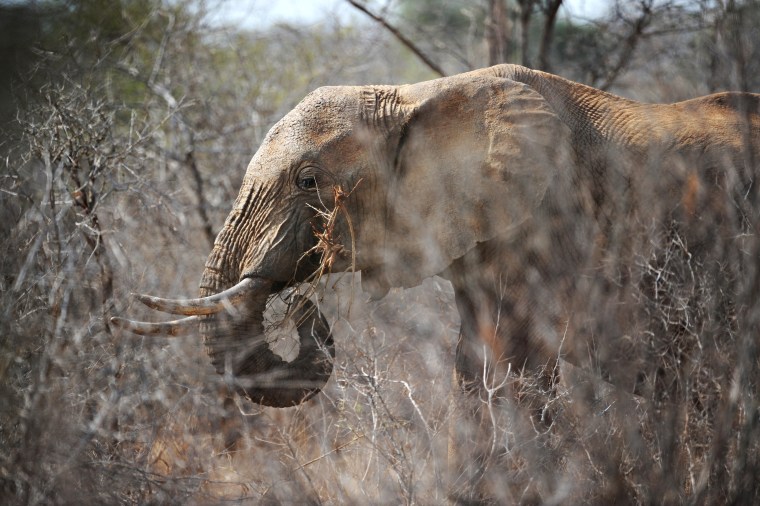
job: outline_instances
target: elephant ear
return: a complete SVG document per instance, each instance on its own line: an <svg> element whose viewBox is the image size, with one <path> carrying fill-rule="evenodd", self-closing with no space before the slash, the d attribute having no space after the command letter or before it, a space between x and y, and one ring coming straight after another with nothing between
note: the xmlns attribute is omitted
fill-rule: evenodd
<svg viewBox="0 0 760 506"><path fill-rule="evenodd" d="M542 97L528 86L508 80L484 76L446 78L398 88L399 100L408 112L398 142L389 189L388 235L386 239L386 277L390 286L414 286L427 277L440 273L477 244L498 237L508 237L530 218L557 172L566 161L569 132Z"/></svg>

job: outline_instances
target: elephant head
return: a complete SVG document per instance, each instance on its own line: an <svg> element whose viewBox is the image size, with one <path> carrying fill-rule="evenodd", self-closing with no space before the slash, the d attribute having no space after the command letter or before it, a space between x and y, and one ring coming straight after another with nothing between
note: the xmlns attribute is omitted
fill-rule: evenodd
<svg viewBox="0 0 760 506"><path fill-rule="evenodd" d="M302 344L297 360L287 363L272 353L262 338L264 309L270 297L326 271L362 271L362 288L376 298L383 297L390 287L409 287L443 271L479 243L511 234L523 224L543 197L556 169L557 148L567 131L542 96L526 85L494 76L472 74L401 86L323 87L311 93L271 129L247 168L240 192L208 258L200 283L200 300L176 301L140 296L143 302L160 310L193 316L177 322L149 325L117 319L122 326L139 333L175 333L199 327L212 362L219 374L231 374L240 391L259 403L284 407L302 402L320 390L330 375L334 353L329 327L314 306L303 298L291 302Z"/></svg>

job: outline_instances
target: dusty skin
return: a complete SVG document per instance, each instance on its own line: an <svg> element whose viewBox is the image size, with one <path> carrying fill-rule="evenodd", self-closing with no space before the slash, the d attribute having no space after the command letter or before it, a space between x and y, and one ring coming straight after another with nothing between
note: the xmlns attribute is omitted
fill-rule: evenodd
<svg viewBox="0 0 760 506"><path fill-rule="evenodd" d="M380 299L393 287L413 287L435 274L451 281L462 323L456 359L456 381L463 391L462 406L491 392L486 377L517 375L525 381L500 384L525 415L516 425L552 424L554 415L548 407L560 380L559 357L583 369L594 370L617 388L647 396L658 390L656 364L645 361L646 336L655 335L667 342L678 337L672 327L660 325L647 300L662 301L656 278L645 274L678 238L691 263L709 271L708 280L721 279L717 266L729 261L748 266L745 274L756 277L758 252L745 239L758 235L758 189L755 183L760 162L760 94L723 93L667 105L637 103L556 76L513 65L502 65L455 76L404 86L325 87L314 91L273 127L248 166L240 192L208 258L200 283L200 299L183 302L141 297L150 307L189 317L167 325L115 320L120 326L138 333L200 333L218 373L233 375L237 392L265 405L288 407L314 396L330 377L334 352L328 324L318 310L303 298L290 301L302 342L298 358L288 363L269 350L263 338L263 313L269 297L301 283L315 283L327 271L361 270L362 290ZM497 495L487 477L499 470L479 428L489 422L475 403L468 410L478 422L472 430L452 434L451 494L466 501ZM720 293L733 330L752 324L743 318L752 308L733 306L731 292ZM539 482L523 498L546 496ZM638 369L617 365L640 360Z"/></svg>

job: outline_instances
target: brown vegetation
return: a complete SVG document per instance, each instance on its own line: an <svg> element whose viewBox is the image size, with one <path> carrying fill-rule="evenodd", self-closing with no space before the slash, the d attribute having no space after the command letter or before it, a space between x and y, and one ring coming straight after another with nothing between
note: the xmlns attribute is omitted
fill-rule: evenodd
<svg viewBox="0 0 760 506"><path fill-rule="evenodd" d="M248 32L209 25L201 2L97 2L61 2L72 9L53 12L67 33L49 33L18 70L12 118L3 118L5 137L0 175L0 310L0 504L143 503L209 504L220 503L441 503L447 499L448 431L469 422L465 408L450 403L450 380L459 325L450 284L437 278L371 303L353 290L352 274L320 284L319 308L330 319L338 352L333 377L324 392L303 406L281 410L256 406L241 398L224 403L224 382L212 369L199 338L139 338L110 327L110 315L143 311L128 293L195 294L204 259L238 189L245 166L271 124L312 88L322 84L417 81L430 76L421 64L378 25L342 25L337 20L300 30L284 25ZM746 208L727 210L701 181L688 178L679 199L690 218L704 221L701 235L687 238L678 227L634 238L611 234L607 273L578 293L577 307L597 311L594 319L579 310L568 328L605 340L622 322L634 322L638 333L619 336L614 357L602 346L588 350L589 368L581 370L559 362L561 384L546 399L550 423L537 427L515 415L512 404L492 396L481 400L500 465L489 490L503 502L519 502L536 494L549 504L593 503L752 504L760 499L760 411L758 407L760 298L757 184L749 180ZM520 36L519 22L484 31L495 2L483 2L469 29L424 25L451 46L412 33L406 40L450 73L486 64L490 54L535 56L558 72L641 99L669 101L723 89L759 90L760 6L756 1L696 2L683 10L677 2L615 2L610 15L574 28L554 23L551 50L519 47L537 42ZM489 388L508 381L518 392L536 385L517 371L507 378L483 377ZM341 253L339 240L325 233L321 248L329 255ZM408 9L388 13L399 31ZM534 21L545 21L537 2Z"/></svg>

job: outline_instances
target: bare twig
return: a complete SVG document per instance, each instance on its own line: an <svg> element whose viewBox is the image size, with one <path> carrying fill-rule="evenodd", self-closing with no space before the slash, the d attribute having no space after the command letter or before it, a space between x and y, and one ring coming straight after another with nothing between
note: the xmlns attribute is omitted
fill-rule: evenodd
<svg viewBox="0 0 760 506"><path fill-rule="evenodd" d="M446 75L445 71L427 56L410 40L401 33L397 28L392 25L384 18L373 13L356 0L346 0L354 7L372 19L380 24L399 40L402 44L415 54L425 65L438 75L442 77Z"/></svg>
<svg viewBox="0 0 760 506"><path fill-rule="evenodd" d="M614 83L626 67L631 63L632 57L640 40L644 34L645 30L652 21L654 13L651 0L642 0L640 4L641 11L639 15L632 23L631 30L621 44L622 48L619 52L616 63L606 72L603 83L598 87L603 90L609 89Z"/></svg>

